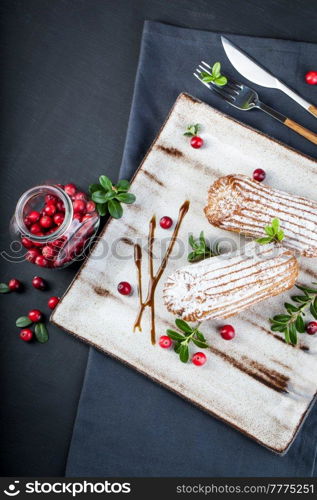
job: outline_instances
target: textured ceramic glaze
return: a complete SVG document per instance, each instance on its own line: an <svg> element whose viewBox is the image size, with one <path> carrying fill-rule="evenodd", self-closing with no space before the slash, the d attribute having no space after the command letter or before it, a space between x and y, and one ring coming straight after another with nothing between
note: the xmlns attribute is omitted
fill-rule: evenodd
<svg viewBox="0 0 317 500"><path fill-rule="evenodd" d="M292 347L284 342L282 334L270 332L268 318L283 311L283 303L292 292L287 292L257 305L229 319L236 329L236 338L229 342L222 339L217 330L222 321L206 321L200 326L211 347L206 351L208 362L202 367L181 363L173 351L151 345L149 310L144 313L142 332L132 332L138 308L137 276L133 258L134 243L139 243L143 248L143 286L146 291L148 281L146 247L149 222L154 213L158 220L166 214L175 221L180 207L185 200L190 200L190 207L179 231L179 239L156 291L156 311L157 337L173 326L175 316L168 312L163 303L162 290L168 275L187 264L188 236L192 232L196 238L202 229L211 241L226 238L227 248L245 244L242 236L211 226L204 214L209 186L220 176L236 173L251 175L255 168L262 168L267 172L266 183L278 189L316 200L316 162L287 148L263 135L240 124L192 97L182 94L178 99L159 135L134 178L132 192L138 197L135 204L124 207L124 217L119 220L111 220L106 226L90 257L83 266L52 316L53 322L83 340L126 363L217 417L225 421L274 451L282 453L287 450L314 399L317 388L317 338L301 335L299 347ZM154 247L154 268L159 266L173 228L165 230L157 226ZM308 283L317 279L317 259L300 258L300 283ZM198 150L190 147L189 140L183 134L186 127L193 123L201 123L204 147ZM129 281L135 290L132 296L122 296L116 291L119 281Z"/></svg>

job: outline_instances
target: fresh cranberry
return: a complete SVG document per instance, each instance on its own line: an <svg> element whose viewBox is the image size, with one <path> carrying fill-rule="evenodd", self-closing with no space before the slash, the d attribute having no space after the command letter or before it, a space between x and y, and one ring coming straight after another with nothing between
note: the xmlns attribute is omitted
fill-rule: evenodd
<svg viewBox="0 0 317 500"><path fill-rule="evenodd" d="M47 215L45 215L41 217L40 221L40 225L44 228L48 229L52 226L53 222L52 218Z"/></svg>
<svg viewBox="0 0 317 500"><path fill-rule="evenodd" d="M33 337L33 333L31 329L27 328L21 330L19 335L22 340L27 342L31 341Z"/></svg>
<svg viewBox="0 0 317 500"><path fill-rule="evenodd" d="M86 204L84 200L78 199L79 200L75 200L73 204L73 209L75 213L84 213L86 209Z"/></svg>
<svg viewBox="0 0 317 500"><path fill-rule="evenodd" d="M92 218L92 214L87 214L82 217L82 222L83 222Z"/></svg>
<svg viewBox="0 0 317 500"><path fill-rule="evenodd" d="M220 334L224 340L232 340L235 336L235 330L232 325L225 325L220 328Z"/></svg>
<svg viewBox="0 0 317 500"><path fill-rule="evenodd" d="M48 301L48 307L53 310L56 307L60 300L60 298L56 296L52 296Z"/></svg>
<svg viewBox="0 0 317 500"><path fill-rule="evenodd" d="M56 205L58 213L59 212L65 212L65 208L64 203L60 200L59 200Z"/></svg>
<svg viewBox="0 0 317 500"><path fill-rule="evenodd" d="M193 136L191 139L190 143L193 148L197 149L201 148L204 142L202 138L198 136Z"/></svg>
<svg viewBox="0 0 317 500"><path fill-rule="evenodd" d="M30 262L34 262L37 257L41 255L39 250L36 248L33 248L29 249L26 255L26 260Z"/></svg>
<svg viewBox="0 0 317 500"><path fill-rule="evenodd" d="M48 204L56 204L58 200L59 199L55 196L50 194L47 194L45 197L45 202Z"/></svg>
<svg viewBox="0 0 317 500"><path fill-rule="evenodd" d="M34 246L33 242L29 239L25 237L22 237L21 240L22 245L26 248L29 249L33 247Z"/></svg>
<svg viewBox="0 0 317 500"><path fill-rule="evenodd" d="M197 352L192 356L191 360L193 364L197 366L201 366L205 364L207 360L207 359L206 355L202 352Z"/></svg>
<svg viewBox="0 0 317 500"><path fill-rule="evenodd" d="M313 322L309 322L306 326L306 332L310 335L315 335L313 334L317 333L317 321L311 321Z"/></svg>
<svg viewBox="0 0 317 500"><path fill-rule="evenodd" d="M317 71L309 71L305 76L306 82L311 85L316 85L317 83Z"/></svg>
<svg viewBox="0 0 317 500"><path fill-rule="evenodd" d="M77 192L75 195L75 200L81 200L86 201L87 199L87 195L83 192Z"/></svg>
<svg viewBox="0 0 317 500"><path fill-rule="evenodd" d="M41 290L45 290L46 286L46 284L43 278L38 276L35 276L32 281L32 284L34 288Z"/></svg>
<svg viewBox="0 0 317 500"><path fill-rule="evenodd" d="M89 214L89 212L94 212L96 208L96 206L94 202L92 201L88 201L86 206L86 210Z"/></svg>
<svg viewBox="0 0 317 500"><path fill-rule="evenodd" d="M130 283L126 282L122 281L124 282L120 282L117 287L118 292L123 295L130 295L132 291L132 287L131 287Z"/></svg>
<svg viewBox="0 0 317 500"><path fill-rule="evenodd" d="M57 225L61 225L64 220L64 214L62 213L57 213L55 214L53 219L55 224Z"/></svg>
<svg viewBox="0 0 317 500"><path fill-rule="evenodd" d="M32 221L30 220L28 216L27 215L24 219L24 223L27 228L30 228L31 224L32 226Z"/></svg>
<svg viewBox="0 0 317 500"><path fill-rule="evenodd" d="M51 203L45 206L44 211L45 215L52 217L56 212L56 205L55 205Z"/></svg>
<svg viewBox="0 0 317 500"><path fill-rule="evenodd" d="M40 255L36 257L34 263L35 261L35 264L41 267L46 267L48 266L48 262L43 255Z"/></svg>
<svg viewBox="0 0 317 500"><path fill-rule="evenodd" d="M55 256L55 252L53 248L51 246L45 245L42 250L42 254L44 258L50 260Z"/></svg>
<svg viewBox="0 0 317 500"><path fill-rule="evenodd" d="M80 213L75 213L73 217L73 219L78 220L80 223L82 220L82 214Z"/></svg>
<svg viewBox="0 0 317 500"><path fill-rule="evenodd" d="M68 184L66 184L64 188L65 192L71 197L75 195L77 190L76 186L74 184L70 183Z"/></svg>
<svg viewBox="0 0 317 500"><path fill-rule="evenodd" d="M254 169L253 175L253 179L259 182L261 182L265 179L266 175L266 173L263 169L259 168L255 170Z"/></svg>
<svg viewBox="0 0 317 500"><path fill-rule="evenodd" d="M40 212L36 211L32 211L27 215L29 216L27 216L29 220L33 223L35 223L39 221L40 217Z"/></svg>
<svg viewBox="0 0 317 500"><path fill-rule="evenodd" d="M8 284L8 286L11 291L21 291L22 287L22 283L19 280L15 279L11 279Z"/></svg>
<svg viewBox="0 0 317 500"><path fill-rule="evenodd" d="M37 223L35 223L31 226L30 231L32 234L36 235L41 232L41 226Z"/></svg>
<svg viewBox="0 0 317 500"><path fill-rule="evenodd" d="M160 226L164 229L168 229L172 226L173 222L171 218L167 216L163 216L160 220Z"/></svg>
<svg viewBox="0 0 317 500"><path fill-rule="evenodd" d="M162 335L159 339L159 343L160 347L165 348L170 348L172 344L172 340L167 336L166 335Z"/></svg>
<svg viewBox="0 0 317 500"><path fill-rule="evenodd" d="M29 310L28 317L32 322L37 322L41 321L42 317L42 314L40 310L35 309L30 311Z"/></svg>

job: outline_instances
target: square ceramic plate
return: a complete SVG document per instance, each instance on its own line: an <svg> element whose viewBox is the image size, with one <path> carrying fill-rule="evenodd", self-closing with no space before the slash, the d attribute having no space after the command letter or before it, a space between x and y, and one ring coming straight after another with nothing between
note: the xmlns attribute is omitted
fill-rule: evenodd
<svg viewBox="0 0 317 500"><path fill-rule="evenodd" d="M129 365L215 416L221 419L275 452L284 453L289 447L314 400L317 388L317 340L305 334L301 336L300 346L295 347L285 344L282 334L271 332L268 319L283 310L283 304L289 293L263 302L230 320L238 333L233 341L225 342L217 332L220 321L206 321L201 328L213 349L207 352L208 361L201 369L190 363L181 363L173 350L167 350L151 344L149 311L145 310L142 332L132 332L138 309L137 278L133 257L134 245L137 241L143 246L144 258L150 218L155 214L158 220L168 214L175 222L181 204L186 200L190 200L190 208L181 225L178 241L156 292L156 315L157 337L165 333L167 327L173 327L175 317L166 310L162 300L162 289L167 275L187 263L188 235L192 232L196 237L202 229L208 239L228 238L240 245L244 243L237 235L215 228L208 223L203 212L209 186L220 176L235 173L251 175L255 168L263 168L267 173L267 184L291 193L316 199L316 162L247 127L186 94L180 94L159 134L134 177L132 191L138 200L132 205L125 205L123 219L109 221L90 255L52 315L53 322L82 340ZM173 230L164 230L157 225L154 248L154 265L156 269ZM190 123L201 123L204 148L197 150L190 147L188 138L183 135L184 130ZM317 278L317 259L302 259L300 281L308 283ZM117 284L121 281L129 281L135 290L132 296L118 295ZM143 289L148 285L147 262L145 257L143 272Z"/></svg>

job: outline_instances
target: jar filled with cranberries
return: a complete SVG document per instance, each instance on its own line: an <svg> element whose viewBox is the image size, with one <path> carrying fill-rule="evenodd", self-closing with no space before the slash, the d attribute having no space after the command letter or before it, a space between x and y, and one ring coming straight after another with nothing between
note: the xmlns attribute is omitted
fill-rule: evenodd
<svg viewBox="0 0 317 500"><path fill-rule="evenodd" d="M34 187L25 192L18 201L11 225L11 229L15 238L21 242L25 259L41 267L56 268L62 268L79 259L88 247L89 243L96 233L99 225L100 219L94 202L89 200L87 194L81 191L73 184L62 185L58 184L47 184Z"/></svg>

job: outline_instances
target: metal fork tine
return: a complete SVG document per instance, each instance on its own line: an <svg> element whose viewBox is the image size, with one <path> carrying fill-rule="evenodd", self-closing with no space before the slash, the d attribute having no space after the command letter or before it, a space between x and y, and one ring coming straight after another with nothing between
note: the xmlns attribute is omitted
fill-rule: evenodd
<svg viewBox="0 0 317 500"><path fill-rule="evenodd" d="M211 68L211 66L207 63L205 61L201 61L201 62L206 68L210 70Z"/></svg>
<svg viewBox="0 0 317 500"><path fill-rule="evenodd" d="M216 94L228 103L232 104L234 101L235 100L233 96L227 95L223 92L219 90L220 89L214 86L213 85L212 89Z"/></svg>
<svg viewBox="0 0 317 500"><path fill-rule="evenodd" d="M237 87L239 91L242 87L242 83L235 80L231 78L227 78L229 84L231 84L233 86Z"/></svg>
<svg viewBox="0 0 317 500"><path fill-rule="evenodd" d="M198 74L194 73L192 74L203 84L209 89L211 89L211 85L210 87L209 83L202 81L202 80Z"/></svg>
<svg viewBox="0 0 317 500"><path fill-rule="evenodd" d="M205 68L201 65L199 65L200 71L203 71L211 75L210 71Z"/></svg>
<svg viewBox="0 0 317 500"><path fill-rule="evenodd" d="M228 88L226 89L224 85L224 87L220 87L215 85L212 86L213 90L214 90L221 95L222 95L227 98L232 98L234 101L234 96L237 94L235 94L229 89Z"/></svg>

